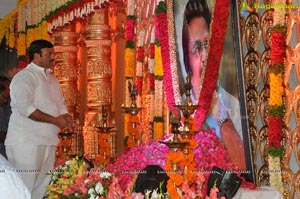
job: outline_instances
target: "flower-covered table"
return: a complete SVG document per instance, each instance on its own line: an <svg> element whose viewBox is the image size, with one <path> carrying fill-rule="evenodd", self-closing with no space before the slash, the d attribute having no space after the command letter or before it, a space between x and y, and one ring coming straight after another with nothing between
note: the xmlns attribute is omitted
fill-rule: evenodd
<svg viewBox="0 0 300 199"><path fill-rule="evenodd" d="M170 152L168 147L160 142L170 139L171 135L163 138L159 141L139 145L131 149L117 158L113 163L108 165L104 168L95 168L88 170L88 165L83 159L77 158L70 160L64 165L59 165L52 173L52 178L50 186L48 188L49 192L48 199L57 198L107 198L111 199L116 198L146 198L147 194L135 193L134 186L136 179L143 169L149 165L156 165L164 169L168 168L166 163L168 158L167 155ZM207 181L213 166L231 170L237 170L238 168L230 162L229 156L213 130L207 131L201 131L194 135L194 147L192 155L192 160L191 164L186 163L187 167L194 165L195 169L189 176L183 175L184 171L167 176L173 180L171 184L169 179L166 188L169 191L162 196L158 194L160 190L155 190L154 195L158 197L152 197L149 191L148 198L184 198L188 199L198 197L205 198L207 191ZM213 189L211 197L212 199L218 190ZM244 186L250 185L244 181ZM191 177L193 181L189 181ZM166 173L170 172L168 169Z"/></svg>

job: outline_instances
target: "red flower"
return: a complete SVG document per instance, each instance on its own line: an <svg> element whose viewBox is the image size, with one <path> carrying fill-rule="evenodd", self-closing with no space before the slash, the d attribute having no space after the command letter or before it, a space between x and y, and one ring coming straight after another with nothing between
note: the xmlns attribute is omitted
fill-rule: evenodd
<svg viewBox="0 0 300 199"><path fill-rule="evenodd" d="M142 91L142 77L136 77L136 82L138 94L139 93L143 92Z"/></svg>
<svg viewBox="0 0 300 199"><path fill-rule="evenodd" d="M155 79L154 74L150 74L149 80L150 90L154 90L155 86Z"/></svg>
<svg viewBox="0 0 300 199"><path fill-rule="evenodd" d="M167 98L167 103L169 108L172 109L174 108L175 100L174 96L174 92L172 82L172 78L170 62L170 57L169 48L170 50L169 44L168 27L168 23L167 14L165 13L159 13L156 17L156 36L160 41L162 59L164 75L163 82L164 80L164 85Z"/></svg>
<svg viewBox="0 0 300 199"><path fill-rule="evenodd" d="M155 47L154 43L151 43L149 47L149 57L152 59L154 59L155 55Z"/></svg>
<svg viewBox="0 0 300 199"><path fill-rule="evenodd" d="M280 148L281 145L280 142L282 138L281 132L282 134L282 121L280 117L278 117L268 116L269 134L269 147L275 147Z"/></svg>
<svg viewBox="0 0 300 199"><path fill-rule="evenodd" d="M271 63L269 64L273 65L276 63L282 64L282 65L284 64L285 52L285 35L282 33L273 32L271 36L271 42L272 46L271 51Z"/></svg>
<svg viewBox="0 0 300 199"><path fill-rule="evenodd" d="M212 34L210 38L209 45L210 43L210 49L208 53L207 65L206 66L206 71L203 82L203 88L201 91L198 103L200 106L196 112L196 123L200 130L202 125L205 120L207 113L210 107L211 101L216 85L220 63L221 58L222 54L224 41L226 30L228 20L230 0L217 0L214 7L219 9L214 9L214 14L213 19L219 19L217 20L213 20L211 25L211 29Z"/></svg>
<svg viewBox="0 0 300 199"><path fill-rule="evenodd" d="M142 62L143 62L144 54L144 48L143 47L139 47L137 51L137 61Z"/></svg>
<svg viewBox="0 0 300 199"><path fill-rule="evenodd" d="M134 35L134 23L135 23L134 19L128 19L126 22L126 28L125 37L126 41L133 41Z"/></svg>

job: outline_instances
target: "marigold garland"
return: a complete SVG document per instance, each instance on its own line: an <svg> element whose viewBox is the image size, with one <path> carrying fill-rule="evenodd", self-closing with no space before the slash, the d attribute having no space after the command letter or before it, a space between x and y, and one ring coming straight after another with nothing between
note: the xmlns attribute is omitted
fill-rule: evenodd
<svg viewBox="0 0 300 199"><path fill-rule="evenodd" d="M269 75L270 81L270 94L269 105L272 106L279 106L283 104L282 100L284 89L282 85L283 83L283 79L282 74L279 73L279 74L270 73Z"/></svg>
<svg viewBox="0 0 300 199"><path fill-rule="evenodd" d="M162 121L160 121L154 120L153 129L154 133L153 137L153 141L154 139L155 141L160 139L164 134L164 130L163 128L164 122L163 124L163 119L162 117Z"/></svg>
<svg viewBox="0 0 300 199"><path fill-rule="evenodd" d="M285 33L284 20L279 18L284 18L284 14L283 9L279 11L277 7L274 10L274 27L271 33L271 57L269 69L270 89L269 107L268 126L269 127L268 132L269 143L268 148L268 161L270 181L270 185L275 188L283 194L283 185L281 173L280 162L283 152L283 147L281 146L282 132L283 121L284 111L284 106L282 98L285 97L283 84L284 80L284 73L285 53L286 49L285 42ZM279 0L275 0L272 2L274 5L285 4L285 1Z"/></svg>
<svg viewBox="0 0 300 199"><path fill-rule="evenodd" d="M272 32L271 39L272 43L271 54L271 59L270 63L273 63L275 68L272 70L273 65L271 64L269 69L270 89L270 96L269 100L270 110L278 110L284 112L284 107L282 99L284 97L283 78L282 73L278 73L278 68L280 68L278 64L282 65L284 62L285 54L283 49L285 49L285 45L284 41L278 41L285 38L283 33L279 32ZM282 121L284 114L279 112L273 111L269 111L269 115L268 119L269 125L269 141L270 147L275 147L279 149L282 136ZM274 48L273 46L274 43Z"/></svg>
<svg viewBox="0 0 300 199"><path fill-rule="evenodd" d="M155 49L155 58L154 73L155 76L163 76L163 70L162 59L160 44L159 46L158 42L156 42Z"/></svg>

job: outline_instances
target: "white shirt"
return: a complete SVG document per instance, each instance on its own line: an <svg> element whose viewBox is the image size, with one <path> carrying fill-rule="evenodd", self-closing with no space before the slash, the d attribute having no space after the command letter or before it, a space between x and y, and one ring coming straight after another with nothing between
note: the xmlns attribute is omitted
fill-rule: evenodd
<svg viewBox="0 0 300 199"><path fill-rule="evenodd" d="M47 68L47 72L44 68L38 66L31 62L26 68L16 74L12 80L10 87L11 104L12 112L9 124L5 145L27 144L34 145L57 145L59 140L58 137L59 128L55 125L43 122L38 122L30 119L28 116L37 109L55 117L68 112L64 104L64 100L62 96L60 86L58 80L50 74L51 70Z"/></svg>
<svg viewBox="0 0 300 199"><path fill-rule="evenodd" d="M22 180L20 176L9 162L1 155L0 156L0 198L21 199L30 199L31 195L28 189Z"/></svg>

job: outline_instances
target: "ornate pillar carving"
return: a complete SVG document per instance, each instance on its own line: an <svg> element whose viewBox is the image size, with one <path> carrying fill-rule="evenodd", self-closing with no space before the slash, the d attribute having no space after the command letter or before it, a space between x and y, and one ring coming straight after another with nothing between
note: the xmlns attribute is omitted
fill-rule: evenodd
<svg viewBox="0 0 300 199"><path fill-rule="evenodd" d="M60 83L63 95L65 99L65 103L69 112L73 117L77 125L78 115L77 107L78 103L78 99L77 76L77 50L78 52L77 41L78 35L76 34L74 25L70 24L59 31L54 33L53 38L54 43L55 61L54 69L53 73L58 79ZM71 154L78 154L81 147L81 133L78 129L78 126L76 126L75 131L71 138L72 142L71 150L68 152Z"/></svg>
<svg viewBox="0 0 300 199"><path fill-rule="evenodd" d="M88 21L85 34L86 36L85 40L87 52L86 79L87 91L86 95L87 99L86 101L87 109L85 117L85 123L83 128L84 138L84 150L90 159L97 159L102 163L114 157L115 152L114 145L114 139L115 131L101 132L108 134L104 140L98 127L102 127L103 125L102 111L104 106L107 111L108 117L106 126L112 126L112 115L111 111L112 101L112 84L111 80L112 76L111 59L111 31L108 22L108 8L95 11L94 15L88 17Z"/></svg>

